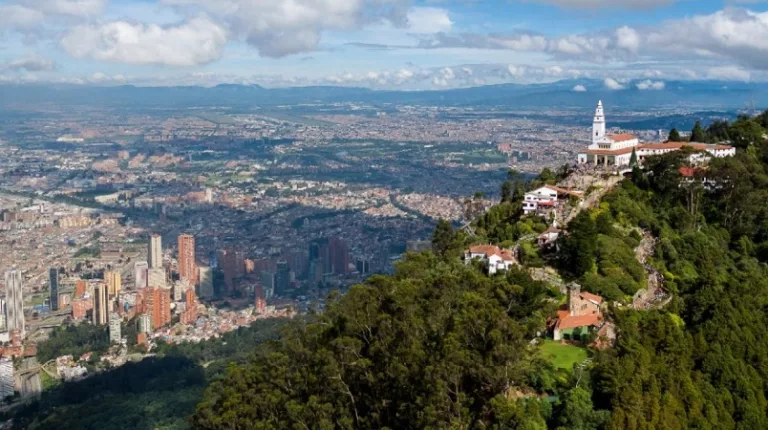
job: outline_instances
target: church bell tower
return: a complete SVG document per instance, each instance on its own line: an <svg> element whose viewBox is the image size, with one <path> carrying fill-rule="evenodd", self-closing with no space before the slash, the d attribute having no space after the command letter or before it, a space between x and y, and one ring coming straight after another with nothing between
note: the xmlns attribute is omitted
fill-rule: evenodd
<svg viewBox="0 0 768 430"><path fill-rule="evenodd" d="M595 116L593 122L593 126L592 141L594 145L597 145L598 141L604 137L606 133L606 124L603 109L602 101L599 101L596 109Z"/></svg>

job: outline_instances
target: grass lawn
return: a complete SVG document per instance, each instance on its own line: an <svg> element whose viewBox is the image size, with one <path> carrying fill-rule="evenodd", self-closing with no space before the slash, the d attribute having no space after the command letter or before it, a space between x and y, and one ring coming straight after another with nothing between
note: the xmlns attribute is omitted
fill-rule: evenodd
<svg viewBox="0 0 768 430"><path fill-rule="evenodd" d="M588 352L586 348L569 345L560 344L559 342L547 339L541 341L540 350L543 357L551 362L556 368L561 369L571 370L574 364L582 362L588 358Z"/></svg>

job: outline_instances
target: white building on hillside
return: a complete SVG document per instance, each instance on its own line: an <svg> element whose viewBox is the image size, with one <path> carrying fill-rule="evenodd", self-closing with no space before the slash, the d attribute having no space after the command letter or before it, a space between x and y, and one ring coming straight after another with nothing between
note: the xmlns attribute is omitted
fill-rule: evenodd
<svg viewBox="0 0 768 430"><path fill-rule="evenodd" d="M641 144L636 136L629 134L606 135L606 122L602 102L599 100L593 122L592 143L585 152L578 154L578 163L605 166L630 166L633 150L636 154L638 163L642 163L647 156L660 155L679 150L686 146L698 151L705 151L714 157L726 157L735 155L735 148L729 145L715 145L692 142L672 142Z"/></svg>
<svg viewBox="0 0 768 430"><path fill-rule="evenodd" d="M523 204L523 210L525 215L535 214L533 213L543 214L558 207L571 197L579 199L583 198L583 193L578 191L573 191L550 185L546 185L529 192L525 194Z"/></svg>
<svg viewBox="0 0 768 430"><path fill-rule="evenodd" d="M465 251L464 258L465 264L469 264L474 260L479 260L485 262L488 269L488 273L492 275L501 271L507 271L513 266L518 264L511 250L505 250L493 245L478 245L471 247Z"/></svg>

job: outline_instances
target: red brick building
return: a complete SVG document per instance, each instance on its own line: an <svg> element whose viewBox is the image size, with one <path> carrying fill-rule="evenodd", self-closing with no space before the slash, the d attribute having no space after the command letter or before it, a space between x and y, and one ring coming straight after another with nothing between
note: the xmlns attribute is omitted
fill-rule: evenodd
<svg viewBox="0 0 768 430"><path fill-rule="evenodd" d="M171 303L170 290L155 287L152 287L142 290L142 311L150 315L152 319L152 325L156 330L171 323Z"/></svg>
<svg viewBox="0 0 768 430"><path fill-rule="evenodd" d="M77 280L75 284L75 298L80 298L84 296L87 290L87 282L84 280Z"/></svg>
<svg viewBox="0 0 768 430"><path fill-rule="evenodd" d="M186 290L185 295L186 308L184 312L180 315L180 320L182 324L193 324L197 320L198 316L198 305L196 296L193 289L191 288Z"/></svg>
<svg viewBox="0 0 768 430"><path fill-rule="evenodd" d="M88 311L93 310L93 301L89 298L77 298L72 301L72 317L76 320L80 320L86 318Z"/></svg>
<svg viewBox="0 0 768 430"><path fill-rule="evenodd" d="M198 274L195 256L195 237L188 234L183 234L178 237L178 267L180 279L189 281L191 285L197 285L198 281Z"/></svg>

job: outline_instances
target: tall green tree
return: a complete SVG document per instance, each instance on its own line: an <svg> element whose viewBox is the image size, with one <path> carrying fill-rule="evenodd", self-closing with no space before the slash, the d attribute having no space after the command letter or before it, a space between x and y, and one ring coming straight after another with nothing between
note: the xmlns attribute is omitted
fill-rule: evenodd
<svg viewBox="0 0 768 430"><path fill-rule="evenodd" d="M548 168L544 168L536 178L532 182L530 187L535 188L545 185L553 185L557 182L557 178L555 174Z"/></svg>
<svg viewBox="0 0 768 430"><path fill-rule="evenodd" d="M595 222L586 210L575 217L569 224L567 229L568 233L562 236L560 240L560 259L562 267L567 271L577 276L581 276L593 270L595 263L595 255L597 248L597 230Z"/></svg>
<svg viewBox="0 0 768 430"><path fill-rule="evenodd" d="M635 148L634 149L633 147L629 165L634 168L634 167L639 165L638 160L637 154Z"/></svg>
<svg viewBox="0 0 768 430"><path fill-rule="evenodd" d="M748 117L742 116L731 125L728 131L732 144L738 148L745 148L756 145L764 141L764 137L765 131L758 122Z"/></svg>
<svg viewBox="0 0 768 430"><path fill-rule="evenodd" d="M729 131L730 126L728 122L720 120L721 121L715 121L710 124L706 131L708 137L708 141L711 142L716 143L728 141L730 140Z"/></svg>
<svg viewBox="0 0 768 430"><path fill-rule="evenodd" d="M437 255L444 256L450 256L457 253L460 249L461 245L459 235L449 220L440 219L432 235L432 244L433 250Z"/></svg>
<svg viewBox="0 0 768 430"><path fill-rule="evenodd" d="M510 181L504 181L501 186L500 193L501 201L504 202L509 202L512 200L513 186L512 182Z"/></svg>
<svg viewBox="0 0 768 430"><path fill-rule="evenodd" d="M702 126L700 121L697 120L692 130L691 135L690 142L708 143L709 139L706 132Z"/></svg>
<svg viewBox="0 0 768 430"><path fill-rule="evenodd" d="M673 142L679 142L683 141L683 140L679 132L676 128L672 128L670 132L668 137L668 141Z"/></svg>

